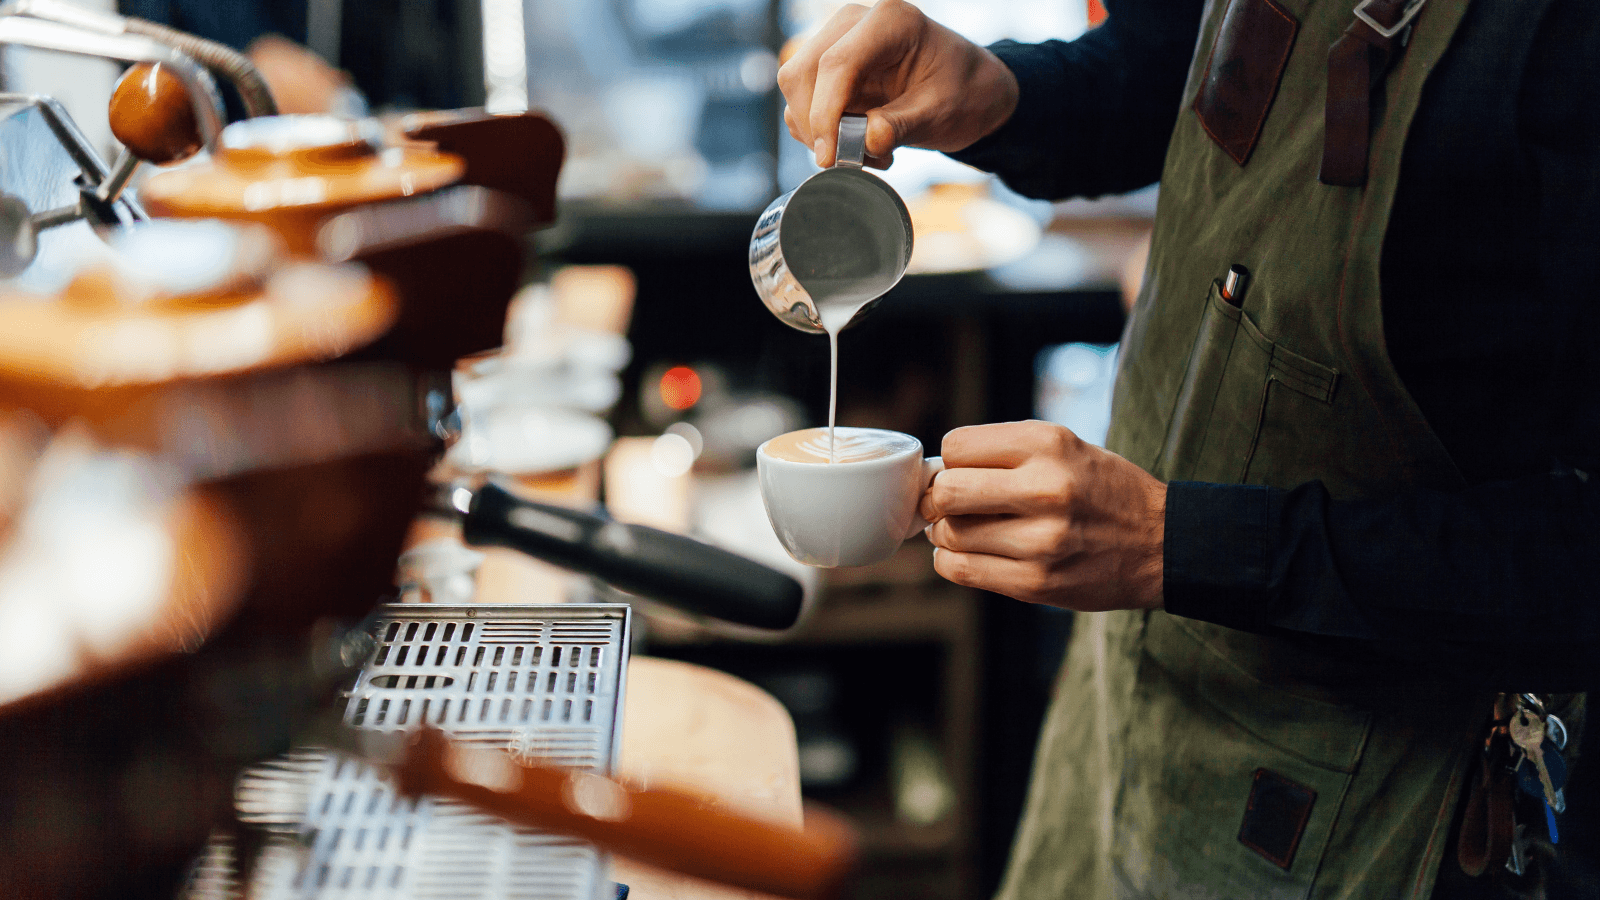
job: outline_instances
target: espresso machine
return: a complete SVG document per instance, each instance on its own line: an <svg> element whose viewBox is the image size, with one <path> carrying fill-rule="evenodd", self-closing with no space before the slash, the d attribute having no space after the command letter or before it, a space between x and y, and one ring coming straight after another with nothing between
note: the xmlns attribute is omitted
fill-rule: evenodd
<svg viewBox="0 0 1600 900"><path fill-rule="evenodd" d="M542 116L450 111L393 123L273 116L270 95L239 55L183 34L46 0L0 6L0 42L130 61L109 113L126 153L108 166L48 97L0 97L0 243L6 251L0 310L0 621L59 640L0 666L0 800L8 833L0 844L0 880L10 897L490 896L592 899L610 892L598 844L700 875L790 896L825 896L849 867L849 833L824 821L801 833L738 817L671 790L634 790L610 777L626 674L629 616L626 605L453 607L383 604L406 531L419 513L457 519L469 544L507 546L695 613L762 628L786 628L800 611L801 589L790 577L688 538L524 499L489 480L430 483L427 474L458 426L445 373L456 359L497 344L506 306L521 276L524 232L552 220L561 136ZM224 128L213 76L235 83L253 117ZM136 198L127 187L136 167L201 156L148 178Z"/></svg>

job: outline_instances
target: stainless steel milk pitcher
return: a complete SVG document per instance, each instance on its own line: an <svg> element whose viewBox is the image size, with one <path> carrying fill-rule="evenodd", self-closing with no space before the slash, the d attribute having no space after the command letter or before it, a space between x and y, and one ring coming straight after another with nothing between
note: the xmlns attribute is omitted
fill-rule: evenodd
<svg viewBox="0 0 1600 900"><path fill-rule="evenodd" d="M896 191L880 178L863 170L867 117L847 114L840 121L835 165L810 176L795 189L775 199L760 216L750 242L749 267L754 287L764 303L780 320L802 331L824 332L818 307L832 303L858 308L858 319L904 276L914 240L908 210Z"/></svg>

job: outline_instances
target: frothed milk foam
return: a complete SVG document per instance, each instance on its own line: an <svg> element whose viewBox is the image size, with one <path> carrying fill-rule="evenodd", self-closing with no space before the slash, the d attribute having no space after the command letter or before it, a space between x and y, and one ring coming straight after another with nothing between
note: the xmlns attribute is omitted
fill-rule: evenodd
<svg viewBox="0 0 1600 900"><path fill-rule="evenodd" d="M835 439L830 440L830 429L812 428L791 432L772 439L766 444L764 452L771 457L793 462L827 464L831 463L846 464L884 458L919 447L915 438L896 432L874 429L844 427L831 430Z"/></svg>

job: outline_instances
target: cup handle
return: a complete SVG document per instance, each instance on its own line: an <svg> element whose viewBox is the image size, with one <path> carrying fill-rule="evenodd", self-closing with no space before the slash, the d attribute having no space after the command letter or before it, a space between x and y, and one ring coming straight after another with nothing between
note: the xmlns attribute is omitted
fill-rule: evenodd
<svg viewBox="0 0 1600 900"><path fill-rule="evenodd" d="M919 509L921 495L926 492L935 476L944 469L943 457L930 457L922 460L921 487L918 493ZM913 512L912 524L904 539L909 539L925 529L930 523L923 519L918 511Z"/></svg>

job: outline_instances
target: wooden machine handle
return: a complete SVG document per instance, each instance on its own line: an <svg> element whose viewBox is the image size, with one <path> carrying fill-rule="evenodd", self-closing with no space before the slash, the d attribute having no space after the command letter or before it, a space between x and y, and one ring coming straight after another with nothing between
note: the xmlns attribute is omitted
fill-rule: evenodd
<svg viewBox="0 0 1600 900"><path fill-rule="evenodd" d="M395 770L401 792L412 796L425 793L453 798L520 824L581 837L601 847L643 863L729 885L800 900L825 900L836 895L855 864L856 844L853 829L843 819L810 810L804 831L714 808L704 798L673 789L639 788L590 772L516 759L503 751L455 745L438 730L426 728L415 734Z"/></svg>

